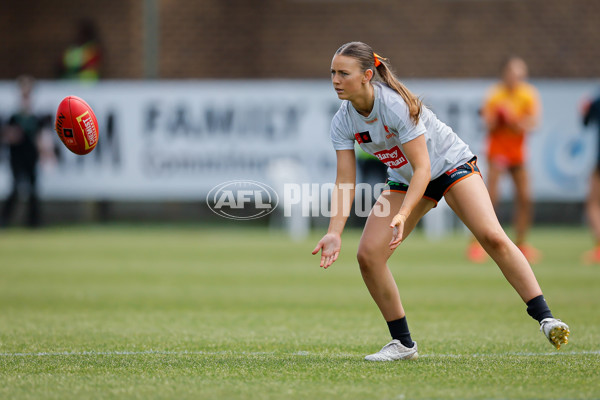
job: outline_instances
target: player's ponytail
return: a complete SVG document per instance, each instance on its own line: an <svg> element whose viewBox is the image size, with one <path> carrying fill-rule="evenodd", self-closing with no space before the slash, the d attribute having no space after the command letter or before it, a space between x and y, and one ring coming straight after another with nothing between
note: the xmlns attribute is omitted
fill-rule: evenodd
<svg viewBox="0 0 600 400"><path fill-rule="evenodd" d="M374 55L374 58L378 61L377 63L376 69L382 81L395 91L400 94L400 95L406 103L409 109L410 116L414 123L418 123L421 112L422 101L405 86L399 81L391 70L386 59L378 55Z"/></svg>
<svg viewBox="0 0 600 400"><path fill-rule="evenodd" d="M371 69L375 72L374 77L378 78L401 96L407 105L409 110L410 117L415 124L418 123L421 112L422 101L405 86L399 81L392 71L387 59L374 53L371 47L362 42L351 42L343 45L336 52L336 54L352 57L358 60L363 71Z"/></svg>

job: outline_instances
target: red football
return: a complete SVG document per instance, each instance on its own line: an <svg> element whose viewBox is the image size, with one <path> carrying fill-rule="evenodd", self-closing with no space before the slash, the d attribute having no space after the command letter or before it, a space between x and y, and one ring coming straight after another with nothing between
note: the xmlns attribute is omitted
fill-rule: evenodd
<svg viewBox="0 0 600 400"><path fill-rule="evenodd" d="M68 96L62 100L58 107L56 116L55 129L63 144L72 152L79 155L83 155L90 152L94 149L98 142L99 135L97 119L91 107L81 98L74 96Z"/></svg>

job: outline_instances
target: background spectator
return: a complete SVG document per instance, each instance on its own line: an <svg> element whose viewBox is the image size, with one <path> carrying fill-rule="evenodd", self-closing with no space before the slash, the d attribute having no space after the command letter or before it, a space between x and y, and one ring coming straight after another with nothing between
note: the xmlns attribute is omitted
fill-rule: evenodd
<svg viewBox="0 0 600 400"><path fill-rule="evenodd" d="M35 80L30 76L20 76L17 80L19 86L21 99L20 110L9 118L7 125L2 130L2 142L9 146L10 164L13 179L12 188L3 206L0 218L0 226L7 226L12 217L22 183L26 186L29 194L27 221L28 226L37 228L40 224L39 202L37 190L37 165L39 157L38 147L38 137L41 131L41 121L32 111L32 103L31 98Z"/></svg>
<svg viewBox="0 0 600 400"><path fill-rule="evenodd" d="M72 79L88 81L95 81L100 78L101 56L101 48L99 39L95 25L91 20L84 19L78 23L77 34L74 43L65 50L62 56L60 73L60 77L64 79Z"/></svg>

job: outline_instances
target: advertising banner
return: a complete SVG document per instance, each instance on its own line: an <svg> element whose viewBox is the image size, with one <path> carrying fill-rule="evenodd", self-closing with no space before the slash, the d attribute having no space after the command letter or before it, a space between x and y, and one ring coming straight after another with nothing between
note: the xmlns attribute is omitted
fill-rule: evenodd
<svg viewBox="0 0 600 400"><path fill-rule="evenodd" d="M330 122L340 103L329 81L109 81L85 85L61 82L38 82L33 95L35 113L50 121L45 134L56 146L57 160L42 160L39 174L40 194L44 199L152 200L203 200L214 186L230 181L249 180L276 186L285 183L326 183L335 181L335 153L329 141ZM541 95L543 114L540 125L529 139L529 160L534 198L540 200L581 201L585 196L588 176L596 157L596 133L583 130L578 109L583 99L595 93L594 81L533 81ZM480 157L480 165L485 174L485 132L478 112L491 80L428 80L405 82L410 89L423 97L425 103L462 137ZM53 130L54 114L60 101L69 94L84 98L97 114L100 134L97 148L88 155L78 156L71 153L61 144ZM0 123L5 123L19 105L19 96L15 82L0 82ZM5 196L10 189L11 179L7 146L0 146L0 196ZM504 196L510 195L511 186L505 182Z"/></svg>

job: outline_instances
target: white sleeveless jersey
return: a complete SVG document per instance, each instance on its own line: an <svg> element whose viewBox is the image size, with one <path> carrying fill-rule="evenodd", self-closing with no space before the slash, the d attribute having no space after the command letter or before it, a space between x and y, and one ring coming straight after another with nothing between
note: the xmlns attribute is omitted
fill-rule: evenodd
<svg viewBox="0 0 600 400"><path fill-rule="evenodd" d="M353 150L355 140L364 151L376 157L388 166L388 174L391 180L408 184L413 174L413 169L403 153L403 144L416 138L421 135L425 135L431 166L431 174L432 180L468 161L474 156L467 145L449 127L439 120L433 112L423 105L418 124L414 124L409 115L408 106L399 94L383 83L373 82L375 100L373 109L368 117L362 116L355 110L350 101L343 101L331 124L330 136L335 150Z"/></svg>

